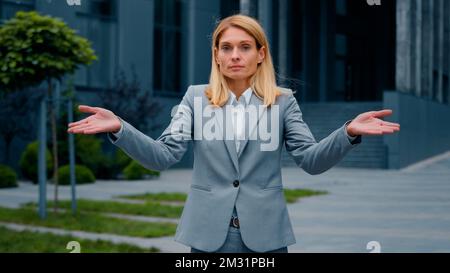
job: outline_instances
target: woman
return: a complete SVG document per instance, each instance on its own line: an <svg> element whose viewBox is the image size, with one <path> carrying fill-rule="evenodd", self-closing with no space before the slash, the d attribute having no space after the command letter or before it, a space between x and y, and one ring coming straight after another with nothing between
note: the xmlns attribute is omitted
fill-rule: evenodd
<svg viewBox="0 0 450 273"><path fill-rule="evenodd" d="M94 134L106 132L112 143L124 150L128 155L149 169L164 170L181 159L189 142L193 141L194 161L192 183L176 234L175 240L191 247L191 252L287 252L287 246L296 243L283 194L281 171L281 153L283 143L298 166L311 174L319 174L329 169L341 160L347 152L361 141L361 135L381 135L399 131L399 124L384 121L379 119L391 114L391 110L374 111L363 113L336 130L318 144L304 122L299 106L291 91L277 87L268 42L263 30L256 20L243 15L236 15L223 19L214 30L212 42L212 66L209 84L189 87L167 129L155 140L145 135L110 111L99 107L79 106L80 111L93 114L82 120L69 124L68 133Z"/></svg>

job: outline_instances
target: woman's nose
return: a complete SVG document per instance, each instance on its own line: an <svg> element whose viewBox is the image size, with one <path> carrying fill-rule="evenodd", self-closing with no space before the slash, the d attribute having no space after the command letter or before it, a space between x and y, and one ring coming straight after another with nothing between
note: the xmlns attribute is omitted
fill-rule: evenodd
<svg viewBox="0 0 450 273"><path fill-rule="evenodd" d="M233 60L239 60L240 58L238 50L238 48L234 48L232 52L232 56L231 56Z"/></svg>

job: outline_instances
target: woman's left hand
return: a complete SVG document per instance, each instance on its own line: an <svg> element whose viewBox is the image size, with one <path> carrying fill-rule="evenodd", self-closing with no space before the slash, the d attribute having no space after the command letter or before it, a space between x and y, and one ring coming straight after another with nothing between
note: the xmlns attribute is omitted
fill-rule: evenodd
<svg viewBox="0 0 450 273"><path fill-rule="evenodd" d="M384 121L380 118L391 115L393 110L387 109L383 109L385 110L367 112L360 114L347 125L347 132L350 136L365 135L377 135L390 134L400 130L400 124Z"/></svg>

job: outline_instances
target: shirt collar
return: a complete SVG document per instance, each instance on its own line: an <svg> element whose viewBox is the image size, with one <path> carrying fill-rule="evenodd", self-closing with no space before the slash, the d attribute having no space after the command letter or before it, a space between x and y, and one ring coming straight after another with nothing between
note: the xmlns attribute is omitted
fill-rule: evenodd
<svg viewBox="0 0 450 273"><path fill-rule="evenodd" d="M244 98L244 102L246 106L250 103L250 101L252 94L252 90L250 86L249 88L244 91L241 95L239 101L243 102L242 101L242 97ZM236 95L231 91L229 91L230 95L230 97L229 104L233 105L234 101L238 101L236 99Z"/></svg>

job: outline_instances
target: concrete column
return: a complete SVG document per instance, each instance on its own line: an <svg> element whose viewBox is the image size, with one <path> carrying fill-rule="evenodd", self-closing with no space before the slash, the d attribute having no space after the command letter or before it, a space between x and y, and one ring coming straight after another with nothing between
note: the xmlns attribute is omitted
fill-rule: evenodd
<svg viewBox="0 0 450 273"><path fill-rule="evenodd" d="M403 92L409 92L411 89L411 77L410 79L411 71L411 30L411 5L410 0L397 0L396 13L396 20L397 32L396 41L397 45L396 60L396 89Z"/></svg>
<svg viewBox="0 0 450 273"><path fill-rule="evenodd" d="M259 20L265 31L267 37L269 41L269 45L271 45L273 40L272 33L272 1L270 0L260 0L258 6L258 16Z"/></svg>
<svg viewBox="0 0 450 273"><path fill-rule="evenodd" d="M432 68L433 60L433 13L432 15L433 7L433 2L429 0L423 0L422 3L422 66L422 82L421 95L422 97L429 98L432 91L432 78L433 66Z"/></svg>
<svg viewBox="0 0 450 273"><path fill-rule="evenodd" d="M416 3L415 22L416 22L415 27L416 28L411 31L415 31L415 44L414 49L415 47L415 62L414 66L415 72L415 80L414 87L415 95L420 96L421 92L422 68L422 0L413 0L417 2Z"/></svg>
<svg viewBox="0 0 450 273"><path fill-rule="evenodd" d="M447 28L448 33L449 32L447 36L447 46L445 50L446 50L447 54L447 71L448 81L446 93L447 101L447 102L450 106L450 15L450 3L446 2L445 3L447 16L444 16L445 24Z"/></svg>
<svg viewBox="0 0 450 273"><path fill-rule="evenodd" d="M211 42L210 38L215 27L215 21L212 19L220 13L220 0L191 0L186 2L188 10L189 8L187 23L188 21L187 41L187 54L188 52L186 69L183 73L187 74L186 85L204 83L208 83L211 69Z"/></svg>
<svg viewBox="0 0 450 273"><path fill-rule="evenodd" d="M427 71L425 72L428 74L429 82L428 94L428 98L431 98L433 93L434 85L435 84L433 77L433 71L435 63L434 60L434 53L435 55L434 48L434 26L435 28L434 21L434 1L430 0L428 0L429 8L429 13L428 13L430 25L429 30L431 36L429 40L428 39L429 45L430 43L429 48L428 57L430 64Z"/></svg>
<svg viewBox="0 0 450 273"><path fill-rule="evenodd" d="M243 14L250 15L251 1L252 0L240 0L240 12Z"/></svg>
<svg viewBox="0 0 450 273"><path fill-rule="evenodd" d="M140 0L134 1L133 5L130 5L123 0L118 2L118 34L118 60L119 66L129 72L131 66L135 67L137 76L141 83L141 86L145 89L153 86L153 52L154 40L153 36L154 22L154 8L153 1ZM139 36L132 30L142 30ZM131 79L131 74L127 76Z"/></svg>
<svg viewBox="0 0 450 273"><path fill-rule="evenodd" d="M252 0L240 0L240 12L249 16L256 17L258 16L258 12L257 8L258 4L258 1Z"/></svg>
<svg viewBox="0 0 450 273"><path fill-rule="evenodd" d="M288 22L287 15L289 11L288 6L288 0L279 0L279 9L278 40L278 65L279 67L278 71L282 76L286 76L287 72L287 52L288 30Z"/></svg>
<svg viewBox="0 0 450 273"><path fill-rule="evenodd" d="M443 36L444 38L444 19L443 15L444 5L443 0L438 0L433 4L438 5L438 14L434 14L434 16L438 16L438 26L434 26L438 28L438 39L437 37L438 46L437 44L438 52L435 54L438 54L437 62L439 63L435 64L437 67L438 77L438 82L433 84L437 84L437 88L436 92L435 97L437 101L442 102L443 100L443 64L444 58L443 53L444 41Z"/></svg>

